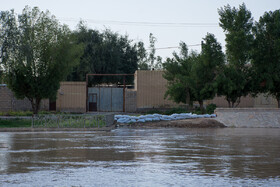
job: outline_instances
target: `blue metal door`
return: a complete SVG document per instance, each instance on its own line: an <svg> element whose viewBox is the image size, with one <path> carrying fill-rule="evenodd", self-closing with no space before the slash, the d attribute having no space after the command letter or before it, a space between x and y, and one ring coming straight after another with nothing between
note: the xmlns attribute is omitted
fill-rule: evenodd
<svg viewBox="0 0 280 187"><path fill-rule="evenodd" d="M97 111L110 112L119 112L123 111L123 88L104 87L90 87L92 88L88 88L88 96L95 94L97 99ZM88 105L89 107L89 102Z"/></svg>

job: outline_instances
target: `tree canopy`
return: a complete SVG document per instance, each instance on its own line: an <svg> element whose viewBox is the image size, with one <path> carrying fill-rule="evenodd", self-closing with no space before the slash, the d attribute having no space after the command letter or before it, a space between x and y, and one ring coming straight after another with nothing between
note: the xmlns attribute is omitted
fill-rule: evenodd
<svg viewBox="0 0 280 187"><path fill-rule="evenodd" d="M253 20L251 13L246 7L245 4L241 4L238 9L228 5L218 10L220 17L220 25L223 29L226 34L226 48L227 66L224 67L223 75L219 77L219 84L218 95L225 95L230 107L236 106L235 103L238 105L242 96L247 96L250 92L250 86L251 82L250 77L250 53L252 48L253 38L252 32Z"/></svg>
<svg viewBox="0 0 280 187"><path fill-rule="evenodd" d="M82 23L79 24L79 29L73 33L77 38L77 43L84 45L84 52L80 59L78 66L74 68L73 72L68 76L67 80L81 81L85 81L86 74L90 73L95 74L134 74L137 69L138 56L137 45L132 43L132 40L129 40L127 35L123 36L113 32L109 30L105 30L104 32L100 32L96 30L89 29ZM122 77L95 77L90 81L90 85L94 84L105 83L115 83L122 82ZM130 83L133 81L133 77L126 77Z"/></svg>
<svg viewBox="0 0 280 187"><path fill-rule="evenodd" d="M252 51L252 63L255 83L254 81L255 88L253 92L257 93L259 92L268 93L272 95L277 99L278 103L278 107L280 107L280 9L275 11L265 12L263 16L259 18L259 22L256 22L253 32L255 37L253 50Z"/></svg>
<svg viewBox="0 0 280 187"><path fill-rule="evenodd" d="M64 80L74 64L78 63L82 50L81 46L74 44L71 32L67 26L59 24L55 17L51 15L49 11L43 12L36 7L32 8L26 7L23 9L22 14L16 15L13 10L9 11L1 11L0 16L0 42L1 52L0 61L3 68L4 79L8 86L14 93L17 98L28 98L31 103L34 114L38 112L41 100L47 98L56 98L57 91L60 86L60 81Z"/></svg>
<svg viewBox="0 0 280 187"><path fill-rule="evenodd" d="M166 95L172 100L178 103L180 102L185 103L192 104L193 101L199 101L201 111L203 111L203 101L209 99L213 99L217 91L217 86L216 79L220 72L221 68L224 64L224 53L223 55L221 44L219 44L213 34L207 34L202 43L202 50L200 54L193 52L189 55L188 52L187 47L185 43L180 43L181 49L181 54L179 55L175 53L173 58L167 60L164 64L166 71L163 77L168 80L168 85Z"/></svg>

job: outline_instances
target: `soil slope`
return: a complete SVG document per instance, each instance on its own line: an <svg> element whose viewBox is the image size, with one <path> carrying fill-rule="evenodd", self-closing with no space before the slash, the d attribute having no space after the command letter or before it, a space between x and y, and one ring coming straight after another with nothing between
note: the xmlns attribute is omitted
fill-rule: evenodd
<svg viewBox="0 0 280 187"><path fill-rule="evenodd" d="M194 119L177 120L171 121L161 121L149 122L141 123L123 124L118 124L121 126L140 127L169 127L188 128L221 128L226 127L225 125L218 121L214 119L210 118L198 118Z"/></svg>

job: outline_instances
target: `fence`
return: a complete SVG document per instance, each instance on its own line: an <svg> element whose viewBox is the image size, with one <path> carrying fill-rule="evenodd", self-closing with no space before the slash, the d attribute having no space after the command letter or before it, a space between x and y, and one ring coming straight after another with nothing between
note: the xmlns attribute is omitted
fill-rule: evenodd
<svg viewBox="0 0 280 187"><path fill-rule="evenodd" d="M110 116L102 115L39 115L32 118L32 127L35 128L98 128L107 126L111 125L110 122Z"/></svg>

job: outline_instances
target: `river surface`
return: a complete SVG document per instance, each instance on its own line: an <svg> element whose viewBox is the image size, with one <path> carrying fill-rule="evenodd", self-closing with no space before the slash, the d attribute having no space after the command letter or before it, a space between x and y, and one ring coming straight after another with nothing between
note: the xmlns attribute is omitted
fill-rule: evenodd
<svg viewBox="0 0 280 187"><path fill-rule="evenodd" d="M0 186L131 186L280 186L280 129L254 128L196 129L181 129L177 128L159 129L129 129L121 128L108 132L60 132L0 133Z"/></svg>

